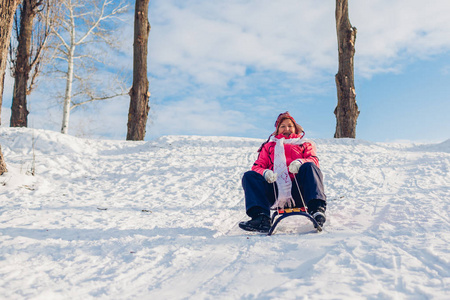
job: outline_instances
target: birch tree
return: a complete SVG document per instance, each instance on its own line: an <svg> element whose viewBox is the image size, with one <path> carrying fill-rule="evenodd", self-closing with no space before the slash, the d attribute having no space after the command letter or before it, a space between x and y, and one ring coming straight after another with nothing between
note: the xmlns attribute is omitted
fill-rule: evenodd
<svg viewBox="0 0 450 300"><path fill-rule="evenodd" d="M130 91L130 103L127 128L127 140L144 140L146 129L146 124L148 117L148 113L150 109L149 104L149 100L150 94L148 90L149 86L149 82L147 76L147 65L148 43L148 38L150 30L150 24L148 20L148 12L149 0L136 0L135 5L134 35L133 54L133 85Z"/></svg>
<svg viewBox="0 0 450 300"><path fill-rule="evenodd" d="M18 42L15 48L14 38L11 42L10 55L12 63L12 77L14 77L14 84L10 126L13 127L27 127L27 118L28 114L27 103L27 97L31 92L35 84L41 68L46 48L46 44L50 34L54 8L56 5L56 0L23 0L15 14L15 38Z"/></svg>
<svg viewBox="0 0 450 300"><path fill-rule="evenodd" d="M2 4L0 7L0 117L1 115L1 108L3 96L4 80L6 70L8 50L8 45L9 47L14 14L18 5L20 1L18 0L2 0ZM0 175L8 171L6 167L1 149L1 144L0 146ZM1 118L0 123L1 125Z"/></svg>
<svg viewBox="0 0 450 300"><path fill-rule="evenodd" d="M95 62L100 63L105 63L98 57L89 52L89 45L104 43L111 46L111 37L108 33L112 31L114 21L118 20L119 15L127 10L127 5L123 3L117 3L112 0L61 0L60 3L65 17L60 20L59 29L54 32L61 44L57 47L57 59L64 61L65 66L65 70L57 70L63 73L63 77L65 81L65 88L63 104L63 114L61 132L67 135L69 127L69 119L71 110L76 107L95 101L110 99L117 96L127 94L124 90L114 94L97 96L95 91L91 87L88 81L81 82L78 86L80 88L74 91L74 80L83 81L83 74L78 75L75 71L76 67L84 68L84 66L91 65ZM75 101L76 96L81 96L85 97L80 101ZM90 60L89 64L86 60Z"/></svg>
<svg viewBox="0 0 450 300"><path fill-rule="evenodd" d="M336 0L336 12L335 10L339 61L339 70L335 77L336 82L338 102L334 112L336 116L337 123L334 138L356 138L356 126L359 113L358 107L356 101L356 95L354 83L354 64L355 44L357 29L350 24L348 9L348 0Z"/></svg>

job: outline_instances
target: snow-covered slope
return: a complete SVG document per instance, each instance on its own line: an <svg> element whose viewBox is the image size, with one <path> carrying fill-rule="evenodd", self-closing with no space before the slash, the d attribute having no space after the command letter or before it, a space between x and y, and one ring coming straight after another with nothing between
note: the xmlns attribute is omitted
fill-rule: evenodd
<svg viewBox="0 0 450 300"><path fill-rule="evenodd" d="M355 140L316 140L328 198L328 220L322 233L278 233L274 236L250 235L236 228L238 221L245 220L243 192L240 183L241 175L250 168L257 155L256 150L264 140L224 137L170 136L147 142L110 141L81 139L53 132L40 130L0 128L0 143L10 172L0 177L0 298L7 299L359 299L446 299L450 293L450 224L449 215L450 189L450 141L428 145L373 143ZM28 175L34 164L36 176Z"/></svg>

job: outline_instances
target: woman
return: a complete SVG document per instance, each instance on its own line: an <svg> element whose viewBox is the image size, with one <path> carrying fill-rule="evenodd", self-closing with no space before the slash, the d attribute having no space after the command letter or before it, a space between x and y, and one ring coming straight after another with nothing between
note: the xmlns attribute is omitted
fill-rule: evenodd
<svg viewBox="0 0 450 300"><path fill-rule="evenodd" d="M258 158L253 165L252 169L244 174L242 181L245 197L246 211L251 220L239 223L240 228L249 231L268 232L271 226L270 209L289 207L304 207L303 202L307 207L308 211L321 226L325 223L326 197L323 186L323 176L319 168L319 160L316 154L314 142L301 140L305 133L302 128L289 113L285 112L279 115L275 123L276 130L260 148ZM300 187L301 195L299 193L298 186Z"/></svg>

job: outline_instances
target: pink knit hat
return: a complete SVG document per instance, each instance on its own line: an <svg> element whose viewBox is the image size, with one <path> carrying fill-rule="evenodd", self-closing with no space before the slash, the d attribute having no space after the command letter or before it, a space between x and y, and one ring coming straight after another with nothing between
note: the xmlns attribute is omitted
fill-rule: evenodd
<svg viewBox="0 0 450 300"><path fill-rule="evenodd" d="M302 136L304 135L304 131L303 129L295 120L289 113L287 110L286 112L282 113L278 116L276 121L275 124L276 131L272 134L275 135L276 135L279 128L279 125L286 119L290 119L294 124L296 128L296 134L302 134Z"/></svg>

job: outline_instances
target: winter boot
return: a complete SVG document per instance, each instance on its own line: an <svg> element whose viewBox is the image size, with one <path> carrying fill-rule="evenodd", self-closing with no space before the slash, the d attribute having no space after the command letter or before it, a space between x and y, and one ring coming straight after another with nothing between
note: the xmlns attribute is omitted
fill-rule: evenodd
<svg viewBox="0 0 450 300"><path fill-rule="evenodd" d="M260 214L248 221L242 222L239 223L239 227L244 230L249 231L255 231L263 233L268 233L271 227L271 218L266 215L262 213Z"/></svg>
<svg viewBox="0 0 450 300"><path fill-rule="evenodd" d="M315 211L311 212L312 217L315 219L318 224L322 227L323 225L326 221L325 209L322 207L318 207Z"/></svg>

